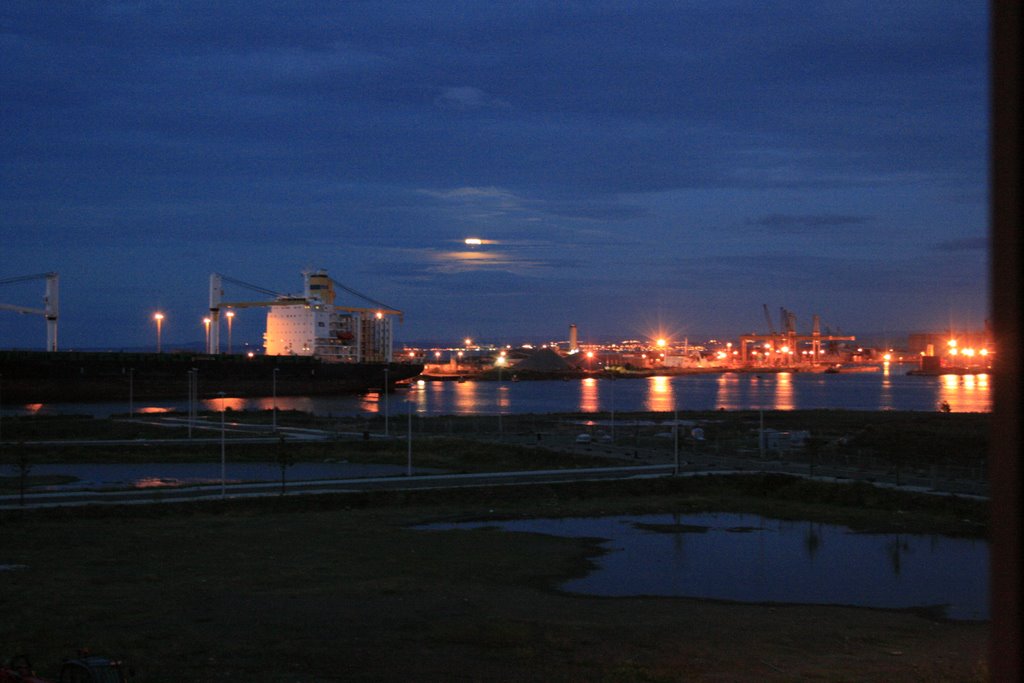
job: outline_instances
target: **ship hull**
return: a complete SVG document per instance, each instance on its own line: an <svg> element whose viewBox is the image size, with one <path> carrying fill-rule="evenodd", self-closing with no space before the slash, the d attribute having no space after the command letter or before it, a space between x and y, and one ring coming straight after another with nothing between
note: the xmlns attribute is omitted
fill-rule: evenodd
<svg viewBox="0 0 1024 683"><path fill-rule="evenodd" d="M361 393L415 377L422 371L423 365L403 363L326 363L312 357L182 354L0 351L0 398L5 404L26 403L109 401L127 399L164 399L188 396L191 383L190 374L194 369L198 398L211 398L221 395L246 398L263 396L336 395Z"/></svg>

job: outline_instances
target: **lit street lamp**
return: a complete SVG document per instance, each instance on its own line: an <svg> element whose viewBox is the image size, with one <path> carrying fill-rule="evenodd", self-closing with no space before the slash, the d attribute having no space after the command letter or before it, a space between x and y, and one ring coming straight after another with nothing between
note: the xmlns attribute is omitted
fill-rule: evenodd
<svg viewBox="0 0 1024 683"><path fill-rule="evenodd" d="M163 313L156 312L153 317L156 323L157 335L157 339L156 350L158 354L162 352L161 340L162 334L162 324L164 317Z"/></svg>
<svg viewBox="0 0 1024 683"><path fill-rule="evenodd" d="M233 319L235 315L234 311L228 310L226 313L228 333L227 353L230 354L232 353L232 327Z"/></svg>
<svg viewBox="0 0 1024 683"><path fill-rule="evenodd" d="M497 420L498 424L499 438L503 438L502 407L502 403L501 399L502 393L502 370L507 362L505 351L501 351L499 356L495 361L498 371L497 411Z"/></svg>

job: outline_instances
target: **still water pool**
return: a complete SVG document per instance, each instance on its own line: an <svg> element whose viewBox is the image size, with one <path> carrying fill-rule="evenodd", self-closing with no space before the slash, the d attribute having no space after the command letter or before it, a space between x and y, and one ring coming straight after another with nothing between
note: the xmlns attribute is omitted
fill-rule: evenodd
<svg viewBox="0 0 1024 683"><path fill-rule="evenodd" d="M560 587L567 592L605 596L673 596L757 603L834 604L893 609L926 608L931 613L958 620L988 620L988 544L984 540L954 538L937 535L862 533L840 526L799 521L785 521L747 514L706 513L679 515L666 514L591 518L538 519L426 525L418 528L436 530L495 528L510 532L529 532L571 537L601 538L606 553L595 560L596 569L586 576L565 581Z"/></svg>

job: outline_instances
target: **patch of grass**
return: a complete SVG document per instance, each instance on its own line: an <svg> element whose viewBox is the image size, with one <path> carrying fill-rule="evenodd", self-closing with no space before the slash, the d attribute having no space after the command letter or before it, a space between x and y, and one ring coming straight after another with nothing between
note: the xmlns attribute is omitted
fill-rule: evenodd
<svg viewBox="0 0 1024 683"><path fill-rule="evenodd" d="M0 574L6 606L0 625L0 652L30 652L41 674L55 675L60 658L83 646L125 658L137 670L136 683L156 681L407 680L765 680L792 680L799 671L819 672L828 680L884 679L894 681L931 680L941 669L950 679L975 680L988 635L987 625L931 621L908 613L833 607L773 607L708 603L699 600L570 596L552 590L567 577L583 574L601 549L595 541L480 529L430 533L410 527L431 521L497 517L622 514L638 511L781 510L816 517L891 519L894 508L940 514L912 497L873 498L860 491L840 505L799 502L807 494L827 500L840 494L795 489L783 478L705 477L441 491L389 492L179 505L4 513L0 518L0 563L26 565L28 569ZM788 679L762 663L791 673Z"/></svg>

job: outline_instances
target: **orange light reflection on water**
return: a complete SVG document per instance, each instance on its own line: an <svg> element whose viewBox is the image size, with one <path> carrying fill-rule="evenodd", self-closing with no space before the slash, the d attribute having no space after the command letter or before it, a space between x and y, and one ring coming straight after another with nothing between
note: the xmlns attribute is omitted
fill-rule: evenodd
<svg viewBox="0 0 1024 683"><path fill-rule="evenodd" d="M787 372L783 372L776 375L776 380L774 402L773 410L790 410L794 409L794 391L792 381L792 374Z"/></svg>
<svg viewBox="0 0 1024 683"><path fill-rule="evenodd" d="M674 389L668 376L655 376L648 378L648 388L646 404L646 410L657 412L668 412L676 409Z"/></svg>
<svg viewBox="0 0 1024 683"><path fill-rule="evenodd" d="M133 483L133 487L139 489L174 487L180 486L180 483L175 480L170 481L157 477L144 477L137 480Z"/></svg>
<svg viewBox="0 0 1024 683"><path fill-rule="evenodd" d="M718 376L716 383L716 387L715 408L719 410L734 410L738 408L739 404L737 398L737 394L740 383L739 375L732 373L723 373Z"/></svg>
<svg viewBox="0 0 1024 683"><path fill-rule="evenodd" d="M595 378L589 377L581 381L580 399L579 408L579 412L599 412L599 399L598 382Z"/></svg>
<svg viewBox="0 0 1024 683"><path fill-rule="evenodd" d="M169 413L173 411L173 409L169 407L153 406L145 406L137 409L136 408L136 412L142 414L158 414ZM217 407L219 410L219 405Z"/></svg>
<svg viewBox="0 0 1024 683"><path fill-rule="evenodd" d="M940 379L938 403L948 403L951 410L958 412L986 412L991 410L990 377L987 373L958 375L952 374L942 375Z"/></svg>
<svg viewBox="0 0 1024 683"><path fill-rule="evenodd" d="M455 387L455 412L458 414L473 414L478 411L477 382L456 382Z"/></svg>
<svg viewBox="0 0 1024 683"><path fill-rule="evenodd" d="M243 411L247 409L248 399L232 397L217 398L204 399L202 402L207 410L217 412L222 410ZM174 410L170 408L155 408L151 409L145 408L140 408L137 412L168 412Z"/></svg>

